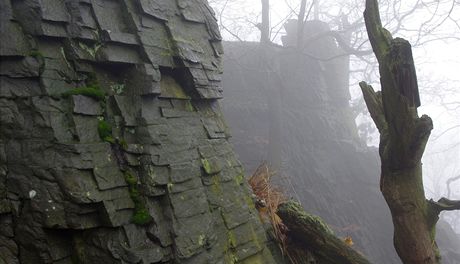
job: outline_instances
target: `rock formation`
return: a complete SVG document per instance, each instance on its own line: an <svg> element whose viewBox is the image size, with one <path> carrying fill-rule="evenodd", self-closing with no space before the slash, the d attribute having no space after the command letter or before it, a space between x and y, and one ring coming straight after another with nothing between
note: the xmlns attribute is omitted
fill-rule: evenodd
<svg viewBox="0 0 460 264"><path fill-rule="evenodd" d="M25 263L274 263L273 258L265 246L266 236L250 197L242 166L236 158L228 141L228 130L222 118L218 100L221 96L221 71L222 50L221 39L213 13L205 0L67 0L63 1L41 0L0 0L1 63L0 76L0 263Z"/></svg>

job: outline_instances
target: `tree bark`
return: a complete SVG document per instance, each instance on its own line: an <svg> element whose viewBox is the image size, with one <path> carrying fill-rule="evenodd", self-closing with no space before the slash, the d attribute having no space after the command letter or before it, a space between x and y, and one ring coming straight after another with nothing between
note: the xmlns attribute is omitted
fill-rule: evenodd
<svg viewBox="0 0 460 264"><path fill-rule="evenodd" d="M427 200L424 194L421 159L433 125L431 118L426 115L419 117L416 109L420 104L415 70L410 43L404 39L398 38L393 39L390 33L382 27L379 14L377 0L366 0L366 7L364 15L368 36L379 64L380 77L382 92L375 92L372 87L364 82L359 83L367 106L380 134L379 152L381 160L381 176L380 185L381 191L391 211L394 228L394 246L404 264L424 264L439 263L440 258L435 238L435 226L440 212L444 210L455 210L459 205L460 201L451 201L443 198L437 202Z"/></svg>
<svg viewBox="0 0 460 264"><path fill-rule="evenodd" d="M370 262L362 255L349 246L343 241L335 236L331 230L322 221L319 217L308 214L302 209L301 205L292 201L280 205L277 213L283 221L283 224L289 229L288 237L297 240L292 245L294 245L305 251L307 248L312 251L315 256L321 259L321 263L361 264L370 264ZM295 250L288 246L288 250ZM301 258L302 260L306 258Z"/></svg>

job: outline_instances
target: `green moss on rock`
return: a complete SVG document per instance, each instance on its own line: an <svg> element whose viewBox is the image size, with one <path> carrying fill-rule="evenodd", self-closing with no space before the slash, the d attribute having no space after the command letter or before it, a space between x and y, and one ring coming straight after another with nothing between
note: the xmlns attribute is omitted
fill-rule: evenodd
<svg viewBox="0 0 460 264"><path fill-rule="evenodd" d="M212 170L211 167L211 166L208 160L206 159L201 159L202 166L206 173L209 174L210 174Z"/></svg>
<svg viewBox="0 0 460 264"><path fill-rule="evenodd" d="M211 176L211 181L212 183L210 187L212 192L217 195L222 195L223 191L222 190L222 186L220 184L219 177L218 175L215 175Z"/></svg>
<svg viewBox="0 0 460 264"><path fill-rule="evenodd" d="M195 108L194 108L192 103L190 102L192 101L187 101L185 105L186 110L189 112L194 112L195 110Z"/></svg>
<svg viewBox="0 0 460 264"><path fill-rule="evenodd" d="M133 174L129 172L125 172L125 175L124 173L126 183L130 186L136 185L137 183L137 179Z"/></svg>
<svg viewBox="0 0 460 264"><path fill-rule="evenodd" d="M136 176L132 173L128 171L125 171L124 176L125 180L128 185L130 197L134 204L134 213L132 218L132 222L137 225L145 225L149 223L153 220L152 216L149 213L142 198L138 189L138 180Z"/></svg>
<svg viewBox="0 0 460 264"><path fill-rule="evenodd" d="M99 101L104 101L105 99L105 93L99 89L94 87L88 86L87 87L83 87L75 88L66 92L61 95L65 98L66 98L72 95L82 95L87 96Z"/></svg>
<svg viewBox="0 0 460 264"><path fill-rule="evenodd" d="M126 140L125 139L121 139L120 138L119 143L123 150L129 149L128 148L128 144Z"/></svg>
<svg viewBox="0 0 460 264"><path fill-rule="evenodd" d="M211 157L213 158L205 159L207 158L202 158L201 161L202 166L206 174L211 175L215 174L221 171L222 169L222 167L218 159L219 158Z"/></svg>
<svg viewBox="0 0 460 264"><path fill-rule="evenodd" d="M114 143L115 141L112 135L112 128L111 124L104 120L100 120L98 123L98 132L101 139L105 141L110 143Z"/></svg>
<svg viewBox="0 0 460 264"><path fill-rule="evenodd" d="M40 51L36 50L32 50L28 55L28 56L33 57L39 59L43 58L43 54Z"/></svg>
<svg viewBox="0 0 460 264"><path fill-rule="evenodd" d="M132 220L134 224L140 225L144 225L150 223L152 220L152 218L148 211L145 207L140 209L136 206L134 215L133 216Z"/></svg>
<svg viewBox="0 0 460 264"><path fill-rule="evenodd" d="M228 242L227 240L229 248L236 248L237 244L236 236L235 235L232 231L228 231L228 237L227 235Z"/></svg>
<svg viewBox="0 0 460 264"><path fill-rule="evenodd" d="M236 176L235 179L237 185L240 185L244 183L245 178L244 174L240 174Z"/></svg>

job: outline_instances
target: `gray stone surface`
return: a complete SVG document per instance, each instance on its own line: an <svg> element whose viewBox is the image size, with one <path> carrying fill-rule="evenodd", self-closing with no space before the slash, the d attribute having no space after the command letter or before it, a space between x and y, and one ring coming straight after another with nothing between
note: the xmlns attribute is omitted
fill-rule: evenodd
<svg viewBox="0 0 460 264"><path fill-rule="evenodd" d="M73 111L75 114L90 115L100 115L102 114L102 110L101 106L98 101L90 97L79 95L74 95L76 96L72 96L73 104L74 106Z"/></svg>
<svg viewBox="0 0 460 264"><path fill-rule="evenodd" d="M274 263L266 244L267 239L254 206L247 206L249 191L246 185L236 182L242 171L228 141L229 135L216 99L221 97L222 50L221 39L213 13L205 0L183 1L157 0L80 0L76 1L26 0L0 0L1 63L0 68L0 263L14 264L69 263ZM106 97L95 99L91 94L94 90L79 94L74 88L99 89ZM106 122L111 125L111 138L101 139L100 128ZM139 219L149 214L153 220L143 225ZM63 97L65 92L78 94Z"/></svg>

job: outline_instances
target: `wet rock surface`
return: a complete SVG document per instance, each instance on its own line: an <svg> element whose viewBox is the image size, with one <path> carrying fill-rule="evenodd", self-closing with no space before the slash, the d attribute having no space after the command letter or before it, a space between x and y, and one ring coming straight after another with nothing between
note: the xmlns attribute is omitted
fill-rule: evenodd
<svg viewBox="0 0 460 264"><path fill-rule="evenodd" d="M0 263L275 263L266 245L267 238L249 195L247 184L240 181L243 170L228 141L229 135L217 99L222 98L221 77L222 48L220 35L212 11L205 1L133 0L82 0L54 1L22 0L18 1L0 0L0 29L2 37L0 79Z"/></svg>

